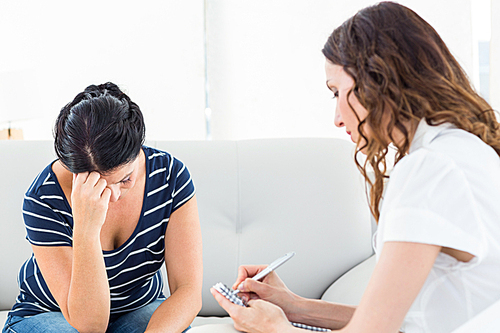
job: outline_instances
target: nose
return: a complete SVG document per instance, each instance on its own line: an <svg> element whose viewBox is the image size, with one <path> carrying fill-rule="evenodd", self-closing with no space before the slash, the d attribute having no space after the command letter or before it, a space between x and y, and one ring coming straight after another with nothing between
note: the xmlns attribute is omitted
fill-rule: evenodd
<svg viewBox="0 0 500 333"><path fill-rule="evenodd" d="M338 104L335 109L335 113L334 122L335 126L340 127L344 127L345 125L342 119L342 117L339 111Z"/></svg>
<svg viewBox="0 0 500 333"><path fill-rule="evenodd" d="M121 192L119 188L114 186L108 186L108 187L111 191L110 202L117 202L121 195Z"/></svg>

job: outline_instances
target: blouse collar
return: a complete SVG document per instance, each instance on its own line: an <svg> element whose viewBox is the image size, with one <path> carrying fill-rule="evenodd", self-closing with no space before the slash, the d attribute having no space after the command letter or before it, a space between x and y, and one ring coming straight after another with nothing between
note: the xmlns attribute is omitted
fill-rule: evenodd
<svg viewBox="0 0 500 333"><path fill-rule="evenodd" d="M455 127L452 123L445 123L438 125L433 126L428 124L425 118L422 118L418 125L410 146L409 153L413 152L420 148L427 146L429 144L443 131L450 128Z"/></svg>

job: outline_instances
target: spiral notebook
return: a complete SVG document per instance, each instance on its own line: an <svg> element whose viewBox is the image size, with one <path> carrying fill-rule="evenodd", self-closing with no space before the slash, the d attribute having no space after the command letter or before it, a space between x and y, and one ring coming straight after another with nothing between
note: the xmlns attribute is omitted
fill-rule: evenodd
<svg viewBox="0 0 500 333"><path fill-rule="evenodd" d="M224 296L234 304L246 307L247 306L243 300L235 293L235 290L232 290L222 283L219 282L213 286L218 292ZM292 325L296 327L313 331L323 332L327 332L332 331L329 329L316 327L298 323L291 322Z"/></svg>

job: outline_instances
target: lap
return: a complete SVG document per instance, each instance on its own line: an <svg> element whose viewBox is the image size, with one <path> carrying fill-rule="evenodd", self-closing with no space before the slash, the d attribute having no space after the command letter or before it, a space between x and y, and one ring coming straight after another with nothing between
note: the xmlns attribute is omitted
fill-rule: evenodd
<svg viewBox="0 0 500 333"><path fill-rule="evenodd" d="M106 333L116 333L139 332L144 332L147 326L152 315L157 308L164 300L156 300L148 305L134 311L124 314L114 321L109 324Z"/></svg>
<svg viewBox="0 0 500 333"><path fill-rule="evenodd" d="M1 333L31 333L35 332L40 333L79 333L65 319L61 312L49 312L26 318L12 316L8 318L5 326ZM121 316L116 320L110 323L106 333L121 333L144 332L152 315L156 309L163 301L163 299L158 299L150 304L134 311L127 313Z"/></svg>
<svg viewBox="0 0 500 333"><path fill-rule="evenodd" d="M27 318L11 316L8 317L6 324L1 333L29 333L33 332L42 333L54 333L58 332L63 333L78 333L78 331L69 324L64 317L61 312L47 312Z"/></svg>
<svg viewBox="0 0 500 333"><path fill-rule="evenodd" d="M164 300L165 299L159 299L146 306L131 312L129 312L121 316L113 322L110 323L106 332L107 333L123 333L144 332L146 329L150 319L153 313Z"/></svg>

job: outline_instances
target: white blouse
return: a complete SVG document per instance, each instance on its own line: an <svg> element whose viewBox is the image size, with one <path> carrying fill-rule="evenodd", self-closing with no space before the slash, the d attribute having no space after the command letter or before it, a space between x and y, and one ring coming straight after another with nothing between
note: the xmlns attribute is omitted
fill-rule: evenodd
<svg viewBox="0 0 500 333"><path fill-rule="evenodd" d="M373 240L378 259L385 241L404 241L437 245L467 252L475 256L471 261L463 263L444 253L440 253L424 285L407 315L401 329L405 333L424 332L450 332L496 301L500 299L500 158L493 149L474 135L447 124L430 127L423 119L419 125L409 152L393 169L383 201L378 230Z"/></svg>

